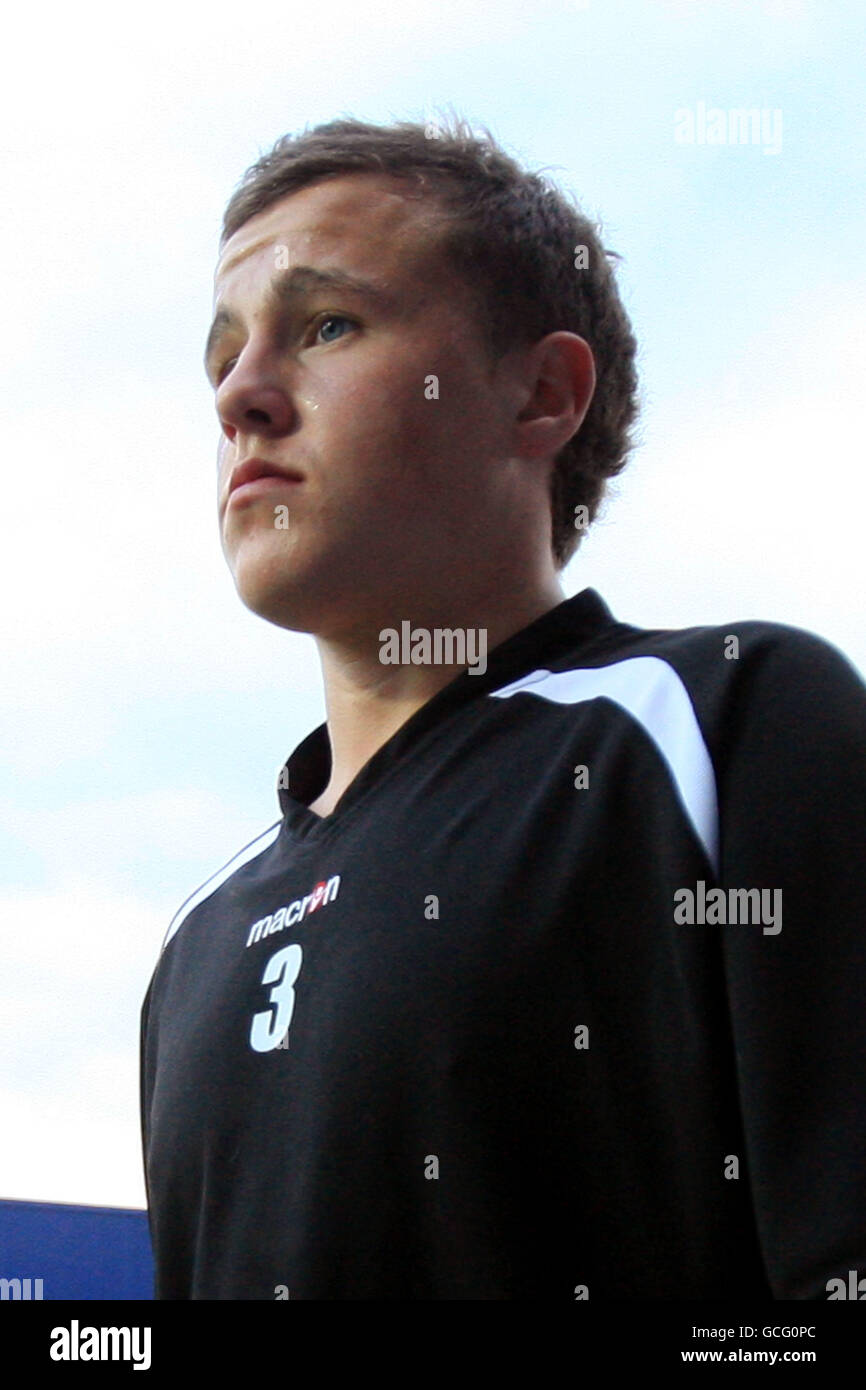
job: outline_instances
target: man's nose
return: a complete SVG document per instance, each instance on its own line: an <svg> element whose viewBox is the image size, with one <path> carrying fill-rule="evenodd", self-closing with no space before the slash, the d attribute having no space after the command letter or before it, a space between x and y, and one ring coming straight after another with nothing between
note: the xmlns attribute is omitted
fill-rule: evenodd
<svg viewBox="0 0 866 1390"><path fill-rule="evenodd" d="M285 381L277 375L276 367L265 360L241 357L217 391L216 402L217 413L225 435L232 443L238 434L278 437L288 432L294 419L294 410Z"/></svg>

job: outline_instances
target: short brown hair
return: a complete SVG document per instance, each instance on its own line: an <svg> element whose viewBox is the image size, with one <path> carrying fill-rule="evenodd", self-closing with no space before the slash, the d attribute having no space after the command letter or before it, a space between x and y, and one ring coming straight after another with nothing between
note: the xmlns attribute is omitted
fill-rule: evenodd
<svg viewBox="0 0 866 1390"><path fill-rule="evenodd" d="M346 117L282 138L246 172L224 211L221 246L249 219L289 193L330 177L366 171L429 181L447 224L441 246L449 263L475 293L489 351L494 360L514 346L531 344L562 328L580 335L589 343L596 361L597 386L582 426L557 454L551 480L552 548L557 567L562 568L576 551L586 527L595 518L609 479L623 470L631 444L630 430L637 413L636 343L610 265L618 256L603 247L598 229L569 196L538 173L528 172L502 150L484 126L479 137L462 118L454 117L430 125L405 120L385 127Z"/></svg>

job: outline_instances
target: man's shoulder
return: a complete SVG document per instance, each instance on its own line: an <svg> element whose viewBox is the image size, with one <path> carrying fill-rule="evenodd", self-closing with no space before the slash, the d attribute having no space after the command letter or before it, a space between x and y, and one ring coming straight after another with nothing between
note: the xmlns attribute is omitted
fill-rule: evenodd
<svg viewBox="0 0 866 1390"><path fill-rule="evenodd" d="M504 699L523 694L538 697L538 708L583 706L585 702L601 700L628 713L671 753L670 745L705 746L717 770L732 757L751 751L769 757L790 757L800 740L833 756L861 741L866 715L866 683L848 658L833 643L805 628L771 620L749 619L680 628L642 628L609 618L589 635L565 644L489 694Z"/></svg>
<svg viewBox="0 0 866 1390"><path fill-rule="evenodd" d="M549 669L560 671L582 667L602 667L649 657L668 664L687 687L737 686L757 678L770 684L805 681L809 687L820 681L864 688L862 676L844 652L828 639L804 627L767 619L737 619L726 622L677 628L647 628L613 620L588 644L576 644L573 651L561 654Z"/></svg>
<svg viewBox="0 0 866 1390"><path fill-rule="evenodd" d="M213 896L238 874L247 869L276 842L282 826L282 820L270 826L241 849L205 880L180 906L170 922L161 950L163 951L182 925L196 909Z"/></svg>

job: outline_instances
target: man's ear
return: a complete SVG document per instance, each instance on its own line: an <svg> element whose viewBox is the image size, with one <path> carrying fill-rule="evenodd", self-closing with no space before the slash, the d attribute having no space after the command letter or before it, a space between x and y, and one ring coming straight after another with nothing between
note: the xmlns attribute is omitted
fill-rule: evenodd
<svg viewBox="0 0 866 1390"><path fill-rule="evenodd" d="M582 425L594 393L596 381L595 365L592 350L583 337L561 329L542 338L528 350L525 366L524 385L527 398L515 422L517 453L524 457L554 457Z"/></svg>

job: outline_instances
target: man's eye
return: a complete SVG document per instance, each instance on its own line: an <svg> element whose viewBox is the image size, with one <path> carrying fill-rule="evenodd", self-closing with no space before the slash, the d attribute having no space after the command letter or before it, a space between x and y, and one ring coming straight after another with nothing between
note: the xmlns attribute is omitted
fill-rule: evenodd
<svg viewBox="0 0 866 1390"><path fill-rule="evenodd" d="M317 336L324 329L333 324L347 324L351 326L357 326L355 321L346 316L337 314L328 314L318 320L316 331ZM214 380L215 387L219 387L239 358L234 357L217 367ZM338 340L341 335L337 333L336 337L328 335L323 339L326 343Z"/></svg>
<svg viewBox="0 0 866 1390"><path fill-rule="evenodd" d="M354 321L345 316L337 314L329 314L320 320L318 324L317 333L321 332L325 328L330 324L339 323L354 325ZM336 340L331 337L326 337L324 341L328 342Z"/></svg>

